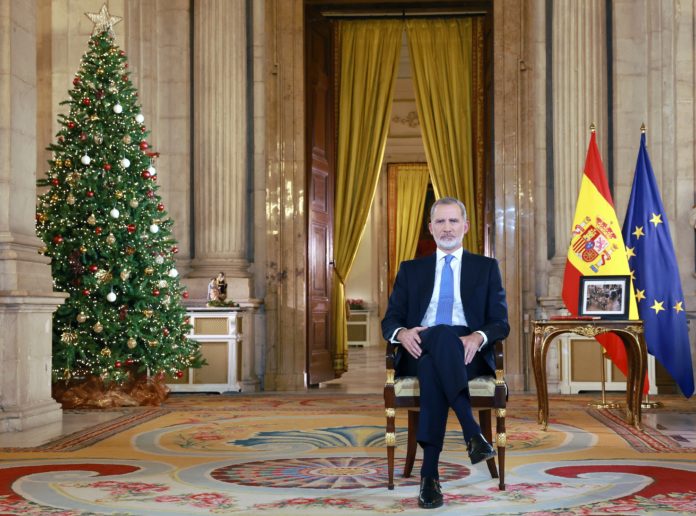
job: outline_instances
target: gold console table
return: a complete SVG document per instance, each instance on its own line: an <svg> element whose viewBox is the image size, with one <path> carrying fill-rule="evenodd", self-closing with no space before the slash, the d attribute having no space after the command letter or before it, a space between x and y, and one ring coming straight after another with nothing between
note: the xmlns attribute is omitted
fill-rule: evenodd
<svg viewBox="0 0 696 516"><path fill-rule="evenodd" d="M564 319L562 320L546 320L532 321L532 364L537 389L538 405L538 423L542 425L544 430L548 427L548 394L546 372L546 356L548 347L555 337L568 333L572 333L587 337L593 338L600 334L612 332L620 338L626 349L628 366L627 385L626 421L637 429L641 429L641 399L647 367L647 352L643 330L643 321L637 320L590 320Z"/></svg>

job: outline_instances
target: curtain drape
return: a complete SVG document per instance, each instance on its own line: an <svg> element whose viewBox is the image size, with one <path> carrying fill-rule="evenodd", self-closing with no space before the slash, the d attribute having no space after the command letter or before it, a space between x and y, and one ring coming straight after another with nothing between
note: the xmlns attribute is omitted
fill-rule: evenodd
<svg viewBox="0 0 696 516"><path fill-rule="evenodd" d="M354 261L365 226L376 188L385 148L404 23L400 20L355 21L340 21L338 25L341 64L340 70L337 165L336 170L334 220L334 283L332 305L332 326L334 338L334 370L339 373L347 370L347 318L345 296L345 282Z"/></svg>
<svg viewBox="0 0 696 516"><path fill-rule="evenodd" d="M426 196L429 177L428 167L424 164L396 164L397 173L396 182L397 186L395 223L396 223L395 247L390 270L394 277L402 261L412 259L415 255L422 221L423 207ZM393 277L389 279L393 282Z"/></svg>
<svg viewBox="0 0 696 516"><path fill-rule="evenodd" d="M466 205L471 227L464 239L464 246L472 252L480 252L478 235L480 226L475 208L475 189L473 173L472 142L472 115L471 108L472 86L471 80L472 60L472 19L468 18L427 20L409 18L406 22L409 50L412 64L416 101L431 178L436 197L450 196L458 198Z"/></svg>

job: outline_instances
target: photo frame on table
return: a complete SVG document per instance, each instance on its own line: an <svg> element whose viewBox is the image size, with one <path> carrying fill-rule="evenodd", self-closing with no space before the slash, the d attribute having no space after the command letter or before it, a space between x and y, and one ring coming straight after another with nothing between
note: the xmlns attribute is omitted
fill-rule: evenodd
<svg viewBox="0 0 696 516"><path fill-rule="evenodd" d="M595 275L593 276L581 276L579 294L579 315L598 317L602 319L624 320L628 319L630 292L630 275L619 275L605 276Z"/></svg>

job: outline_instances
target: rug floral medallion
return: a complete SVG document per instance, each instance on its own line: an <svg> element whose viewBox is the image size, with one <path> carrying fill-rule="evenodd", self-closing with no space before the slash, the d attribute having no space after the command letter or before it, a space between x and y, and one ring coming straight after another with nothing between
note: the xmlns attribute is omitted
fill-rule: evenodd
<svg viewBox="0 0 696 516"><path fill-rule="evenodd" d="M388 491L383 410L378 397L356 396L333 400L326 397L236 397L172 400L155 415L150 410L140 421L130 414L120 431L115 423L96 440L94 429L84 436L87 446L79 447L80 435L72 436L70 449L65 440L35 449L0 450L0 514L80 515L95 514L137 515L218 514L301 515L422 514L417 504L419 459L412 478L402 478L407 422L398 418L396 488ZM696 453L649 453L632 443L615 428L587 410L562 410L550 423L548 431L542 431L534 419L533 407L511 405L507 419L506 490L502 492L484 464L471 466L455 420L450 422L439 470L446 504L434 514L534 514L538 515L655 514L696 514ZM648 440L656 439L650 428Z"/></svg>

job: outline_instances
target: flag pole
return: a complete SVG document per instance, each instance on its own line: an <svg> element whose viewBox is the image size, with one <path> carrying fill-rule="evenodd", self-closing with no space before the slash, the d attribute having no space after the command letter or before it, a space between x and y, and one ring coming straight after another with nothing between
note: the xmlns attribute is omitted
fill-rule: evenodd
<svg viewBox="0 0 696 516"><path fill-rule="evenodd" d="M600 345L601 362L601 366L600 370L601 374L601 401L592 401L587 404L595 408L600 409L621 408L621 404L613 402L607 402L606 398L605 385L605 375L606 361L605 363L606 355L606 350Z"/></svg>

